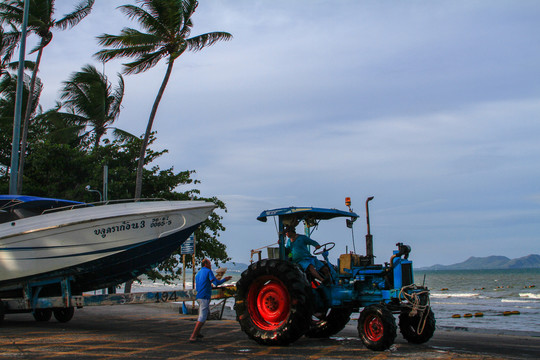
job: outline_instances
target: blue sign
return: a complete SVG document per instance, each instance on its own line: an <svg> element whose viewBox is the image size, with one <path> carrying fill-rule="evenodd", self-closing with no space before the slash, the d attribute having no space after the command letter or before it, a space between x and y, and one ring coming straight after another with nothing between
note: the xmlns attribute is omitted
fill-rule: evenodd
<svg viewBox="0 0 540 360"><path fill-rule="evenodd" d="M182 255L189 254L193 254L194 252L194 235L192 234L181 246L181 253Z"/></svg>

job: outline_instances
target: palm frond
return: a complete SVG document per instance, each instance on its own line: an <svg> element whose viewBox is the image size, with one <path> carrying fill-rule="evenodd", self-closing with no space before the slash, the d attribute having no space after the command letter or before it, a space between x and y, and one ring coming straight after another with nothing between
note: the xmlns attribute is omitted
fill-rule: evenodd
<svg viewBox="0 0 540 360"><path fill-rule="evenodd" d="M9 62L12 57L17 46L19 42L20 37L20 33L18 31L4 32L0 27L0 68L4 68Z"/></svg>
<svg viewBox="0 0 540 360"><path fill-rule="evenodd" d="M155 50L153 46L148 46L136 46L128 47L117 49L108 49L102 50L98 52L94 55L98 60L102 62L106 62L113 59L123 57L142 57L146 54L150 52Z"/></svg>
<svg viewBox="0 0 540 360"><path fill-rule="evenodd" d="M76 6L74 11L66 15L61 19L55 22L55 27L59 28L63 30L74 27L75 26L90 13L94 4L95 0L84 0Z"/></svg>
<svg viewBox="0 0 540 360"><path fill-rule="evenodd" d="M97 37L99 45L108 46L115 48L118 48L135 45L154 45L154 47L158 47L162 43L162 39L154 34L150 33L144 33L132 28L125 28L121 30L120 35L116 35L104 34Z"/></svg>
<svg viewBox="0 0 540 360"><path fill-rule="evenodd" d="M179 33L184 38L188 38L191 32L191 28L193 27L193 23L191 19L191 18L195 12L197 7L198 7L198 1L194 0L184 0L183 3L184 4L183 15L184 23L182 28Z"/></svg>
<svg viewBox="0 0 540 360"><path fill-rule="evenodd" d="M121 104L123 100L125 83L123 77L118 73L119 82L118 80L118 85L110 97L111 99L109 111L108 117L116 119L118 117L121 109Z"/></svg>
<svg viewBox="0 0 540 360"><path fill-rule="evenodd" d="M164 49L159 49L161 50L151 53L144 54L134 61L129 63L124 64L124 69L123 73L128 74L135 74L143 72L155 66L163 57L167 56L167 51Z"/></svg>
<svg viewBox="0 0 540 360"><path fill-rule="evenodd" d="M17 70L19 66L19 62L17 61L8 63L5 65L6 69L12 70L13 71ZM24 61L24 69L29 70L33 70L35 66L35 62L31 61Z"/></svg>
<svg viewBox="0 0 540 360"><path fill-rule="evenodd" d="M5 23L9 24L13 26L17 25L22 23L23 7L16 1L11 1L9 2L0 2L0 23L4 24Z"/></svg>
<svg viewBox="0 0 540 360"><path fill-rule="evenodd" d="M131 20L136 20L144 29L151 33L159 34L163 37L168 37L171 35L169 30L159 18L143 9L143 8L131 5L125 5L118 8Z"/></svg>
<svg viewBox="0 0 540 360"><path fill-rule="evenodd" d="M126 131L116 128L113 127L113 135L118 139L121 141L134 140L138 139L138 137Z"/></svg>
<svg viewBox="0 0 540 360"><path fill-rule="evenodd" d="M205 46L211 46L219 41L229 41L234 37L230 33L224 32L211 32L213 33L208 33L200 35L187 39L186 39L188 50L193 51L198 51L202 50Z"/></svg>
<svg viewBox="0 0 540 360"><path fill-rule="evenodd" d="M31 54L39 51L48 45L52 40L53 36L52 32L48 31L48 32L43 34L43 36L41 36L41 39L38 45L29 52L29 54Z"/></svg>

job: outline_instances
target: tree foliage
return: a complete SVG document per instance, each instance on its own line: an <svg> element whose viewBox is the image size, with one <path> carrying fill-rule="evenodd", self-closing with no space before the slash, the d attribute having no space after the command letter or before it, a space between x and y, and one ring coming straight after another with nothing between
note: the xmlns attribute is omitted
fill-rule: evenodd
<svg viewBox="0 0 540 360"><path fill-rule="evenodd" d="M203 198L196 186L199 182L194 176L195 170L175 172L173 168L162 169L154 162L168 150L151 150L150 145L156 140L150 125L143 137L139 138L115 127L113 139L107 137L107 131L119 115L124 92L124 80L119 76L118 85L114 88L105 75L88 64L65 81L57 106L43 113L38 101L42 86L37 74L43 49L51 42L53 29L67 29L73 27L90 13L94 0L81 0L72 12L57 20L54 16L54 0L30 0L28 31L39 36L40 42L32 52L38 52L35 63L25 62L24 67L32 71L32 76L24 76L23 102L30 105L23 110L24 126L20 153L19 186L24 182L25 194L61 198L86 202L98 201L97 194L85 190L88 185L93 189L101 189L103 182L103 168L108 167L108 199L130 199L136 191L136 187L142 184L139 195L170 200L203 200L215 203L220 211L226 211L225 204L215 197ZM141 0L142 8L127 5L122 8L131 19L138 19L149 34L134 34L124 28L127 43L113 41L110 45L122 45L107 55L103 52L104 60L120 56L123 50L117 51L123 46L134 46L135 66L131 72L143 71L155 65L162 58L167 57L169 62L167 73L151 113L152 120L172 69L172 62L186 50L197 51L220 40L228 40L231 36L227 33L209 33L190 38L191 18L198 4L196 0ZM19 31L24 7L24 0L0 0L0 117L0 193L8 193L16 86L16 76L8 72L19 65L10 61L21 35ZM222 216L215 210L197 230L197 259L207 258L223 262L229 260L225 245L218 241L220 233L225 230L221 222ZM182 256L176 253L149 273L150 278L171 282L180 277ZM22 168L23 158L25 162L24 173ZM191 265L190 255L186 264ZM141 183L137 182L140 174Z"/></svg>
<svg viewBox="0 0 540 360"><path fill-rule="evenodd" d="M167 59L167 69L151 110L144 138L142 143L138 162L135 193L134 197L139 199L143 193L143 170L145 154L148 146L154 120L162 97L170 77L175 60L186 51L198 51L219 41L232 39L232 35L226 32L213 32L191 37L191 30L193 26L192 17L198 6L198 0L139 0L141 6L125 5L118 7L129 18L138 22L144 32L131 28L124 28L119 35L104 34L98 37L99 43L108 48L95 53L98 59L105 62L117 58L131 58L135 60L124 64L124 74L144 72L158 64L160 60Z"/></svg>

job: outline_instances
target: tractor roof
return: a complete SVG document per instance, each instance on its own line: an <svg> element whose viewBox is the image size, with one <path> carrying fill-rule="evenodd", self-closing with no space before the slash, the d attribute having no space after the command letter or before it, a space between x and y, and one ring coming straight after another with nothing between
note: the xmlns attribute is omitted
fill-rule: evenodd
<svg viewBox="0 0 540 360"><path fill-rule="evenodd" d="M268 217L273 216L278 216L281 218L293 218L298 221L305 220L326 220L338 217L358 218L357 214L351 211L344 211L335 209L331 209L308 207L290 207L286 208L282 208L271 210L264 210L257 218L259 221L266 222Z"/></svg>

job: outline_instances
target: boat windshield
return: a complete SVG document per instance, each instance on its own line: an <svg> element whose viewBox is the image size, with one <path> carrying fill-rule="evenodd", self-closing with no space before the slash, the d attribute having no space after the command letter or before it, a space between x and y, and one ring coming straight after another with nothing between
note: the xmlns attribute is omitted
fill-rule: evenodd
<svg viewBox="0 0 540 360"><path fill-rule="evenodd" d="M84 204L80 202L58 199L45 198L25 196L10 196L2 195L0 198L0 223L4 223L13 221L24 218L40 215L46 211L49 211L53 209L64 208L69 208L73 206Z"/></svg>

